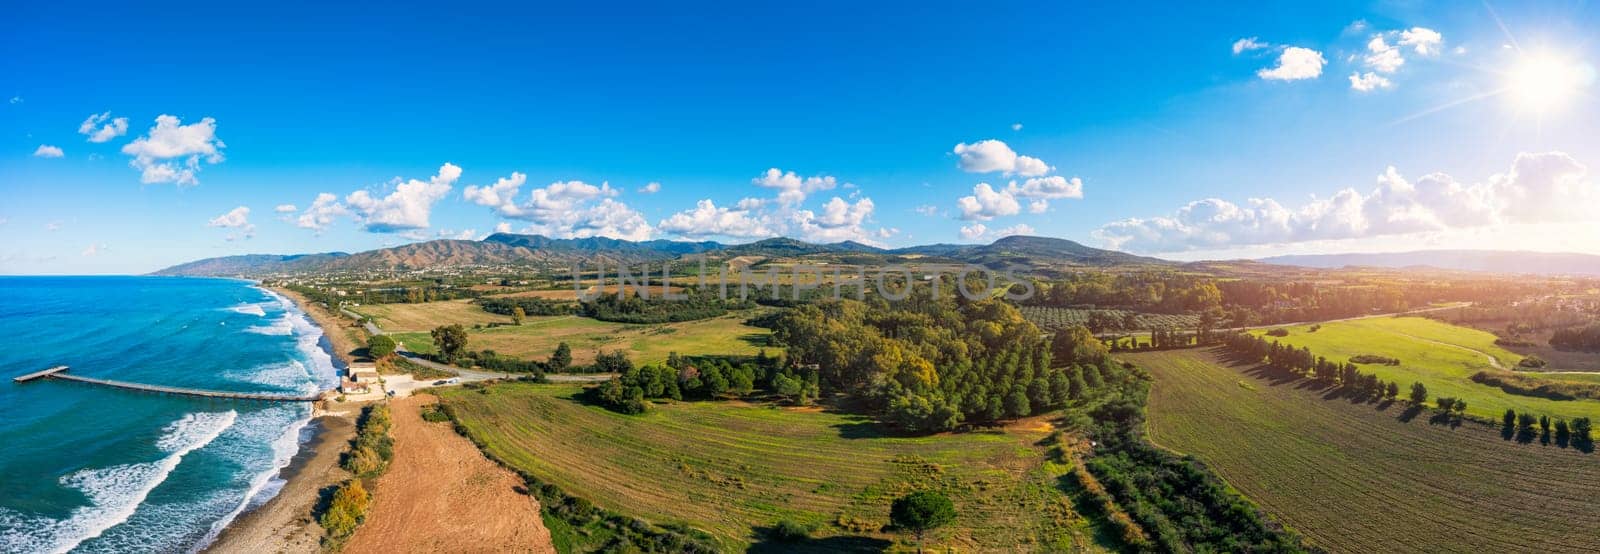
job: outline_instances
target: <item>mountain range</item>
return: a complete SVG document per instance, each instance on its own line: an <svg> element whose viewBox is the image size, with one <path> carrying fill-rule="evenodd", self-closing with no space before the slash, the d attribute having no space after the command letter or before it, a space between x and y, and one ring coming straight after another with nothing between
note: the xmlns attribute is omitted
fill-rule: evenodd
<svg viewBox="0 0 1600 554"><path fill-rule="evenodd" d="M1012 235L986 245L933 244L888 250L852 241L824 244L810 243L789 238L772 238L744 244L725 244L713 241L690 242L665 240L631 241L599 237L568 239L498 232L479 241L441 239L350 254L341 252L285 255L252 254L203 259L158 270L153 275L212 276L256 276L268 274L352 271L401 271L443 267L499 265L569 265L575 263L636 263L675 259L686 255L701 254L714 258L749 256L772 258L833 257L860 263L876 261L885 263L912 258L930 258L998 267L1004 265L1057 266L1176 265L1172 262L1086 246L1066 239Z"/></svg>
<svg viewBox="0 0 1600 554"><path fill-rule="evenodd" d="M1389 268L1409 268L1424 267L1454 270L1520 274L1573 275L1600 275L1600 256L1574 253L1547 253L1520 251L1465 250L1432 250L1390 253L1361 253L1277 256L1257 260L1264 263L1315 268L1372 267Z"/></svg>

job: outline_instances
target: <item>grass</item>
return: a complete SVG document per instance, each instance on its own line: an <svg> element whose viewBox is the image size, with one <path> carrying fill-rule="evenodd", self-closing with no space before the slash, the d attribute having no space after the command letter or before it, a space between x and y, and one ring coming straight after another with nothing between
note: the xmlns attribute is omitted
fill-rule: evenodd
<svg viewBox="0 0 1600 554"><path fill-rule="evenodd" d="M1398 382L1404 396L1412 382L1423 382L1432 397L1448 396L1467 400L1469 414L1496 420L1509 408L1519 412L1570 418L1583 416L1600 419L1600 400L1556 400L1508 394L1497 388L1471 382L1470 377L1476 372L1495 368L1490 357L1506 368L1514 367L1521 357L1493 344L1495 337L1490 333L1419 317L1383 317L1320 324L1320 330L1311 333L1308 326L1286 327L1290 335L1275 340L1298 347L1308 347L1315 354L1340 363L1363 353L1399 358L1399 366L1361 365L1361 371L1374 374L1381 380Z"/></svg>
<svg viewBox="0 0 1600 554"><path fill-rule="evenodd" d="M678 402L654 405L643 416L622 415L577 401L578 386L513 383L492 386L484 392L460 389L439 391L463 425L493 455L600 507L658 523L684 523L711 533L726 549L740 551L763 538L760 530L785 519L818 528L810 545L818 550L889 546L899 536L883 533L892 499L913 490L938 489L952 496L960 515L952 525L931 534L929 543L969 551L1028 550L1039 551L1100 550L1091 521L1078 513L1061 487L1070 467L1050 461L1040 441L1049 435L1049 426L1039 421L1012 429L923 437L894 437L865 417L812 409L784 408L740 402Z"/></svg>
<svg viewBox="0 0 1600 554"><path fill-rule="evenodd" d="M417 332L426 332L441 325L458 324L468 327L493 323L512 323L511 317L486 312L479 306L466 299L456 300L406 304L383 304L365 305L352 308L357 313L375 318L378 326L383 330L390 333Z"/></svg>
<svg viewBox="0 0 1600 554"><path fill-rule="evenodd" d="M1600 551L1600 538L1589 523L1600 520L1600 460L1575 450L1503 440L1495 428L1468 422L1458 427L1430 424L1427 413L1403 422L1402 402L1382 407L1326 398L1309 383L1291 376L1271 376L1228 365L1214 354L1196 349L1135 354L1124 357L1149 369L1154 377L1147 427L1150 438L1159 445L1198 457L1241 492L1322 547L1335 552L1509 551L1586 552ZM1255 384L1253 388L1238 386L1241 379Z"/></svg>
<svg viewBox="0 0 1600 554"><path fill-rule="evenodd" d="M574 315L529 317L521 327L512 325L480 329L468 328L468 348L474 350L491 349L498 353L526 359L543 359L548 357L561 342L567 342L572 350L574 364L589 364L600 350L624 350L636 364L663 363L671 352L717 354L754 355L764 348L772 355L782 350L768 345L771 331L743 324L755 312L738 312L710 319L664 324L631 324L607 322ZM427 331L394 334L411 350L424 353L433 352L432 340Z"/></svg>

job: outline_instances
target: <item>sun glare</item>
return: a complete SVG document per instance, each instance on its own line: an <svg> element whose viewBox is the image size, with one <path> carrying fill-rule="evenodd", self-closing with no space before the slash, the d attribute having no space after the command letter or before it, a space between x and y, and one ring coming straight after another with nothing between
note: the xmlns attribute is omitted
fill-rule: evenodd
<svg viewBox="0 0 1600 554"><path fill-rule="evenodd" d="M1511 96L1520 108L1536 112L1547 112L1560 106L1594 80L1593 68L1551 55L1530 55L1521 60L1508 76L1508 88Z"/></svg>

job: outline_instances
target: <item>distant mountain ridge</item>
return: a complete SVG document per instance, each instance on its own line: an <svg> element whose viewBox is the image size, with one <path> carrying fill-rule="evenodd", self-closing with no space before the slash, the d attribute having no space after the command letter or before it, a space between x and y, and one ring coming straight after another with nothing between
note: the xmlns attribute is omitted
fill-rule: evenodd
<svg viewBox="0 0 1600 554"><path fill-rule="evenodd" d="M694 254L779 258L830 255L889 259L893 257L917 256L996 266L1010 264L1111 266L1125 264L1173 264L1164 260L1089 247L1070 240L1044 237L1008 236L987 245L936 244L888 250L852 241L819 245L781 236L744 244L729 245L713 241L690 242L665 240L633 241L600 237L571 239L560 239L537 235L497 233L478 241L441 239L350 254L340 252L302 255L239 255L199 260L158 270L153 275L222 276L245 276L278 273L306 273L340 271L397 271L477 265L595 263L634 263L672 259Z"/></svg>
<svg viewBox="0 0 1600 554"><path fill-rule="evenodd" d="M1474 250L1432 250L1389 253L1362 253L1278 256L1258 259L1263 263L1327 269L1357 266L1392 268L1427 267L1450 270L1557 275L1600 275L1600 256L1575 253L1547 253L1523 251Z"/></svg>

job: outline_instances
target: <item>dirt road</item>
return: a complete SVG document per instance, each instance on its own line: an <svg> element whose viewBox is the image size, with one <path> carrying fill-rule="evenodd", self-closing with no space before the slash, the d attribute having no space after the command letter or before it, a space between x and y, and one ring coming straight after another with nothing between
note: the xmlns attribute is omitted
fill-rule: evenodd
<svg viewBox="0 0 1600 554"><path fill-rule="evenodd" d="M435 396L423 395L391 401L394 423L395 457L389 470L378 480L373 507L367 519L343 551L354 554L409 552L555 552L548 530L543 526L537 501L514 490L522 484L519 478L485 458L474 445L454 432L448 423L427 423L420 417L422 407L437 402Z"/></svg>

